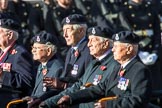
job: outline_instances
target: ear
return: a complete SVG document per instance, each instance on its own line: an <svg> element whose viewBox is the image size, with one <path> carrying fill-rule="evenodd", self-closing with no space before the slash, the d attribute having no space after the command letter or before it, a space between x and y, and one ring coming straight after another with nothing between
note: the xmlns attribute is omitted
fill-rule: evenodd
<svg viewBox="0 0 162 108"><path fill-rule="evenodd" d="M128 45L127 48L127 54L128 54L132 53L133 49L133 46L132 45Z"/></svg>
<svg viewBox="0 0 162 108"><path fill-rule="evenodd" d="M104 44L104 48L107 48L110 44L111 43L107 40L105 40Z"/></svg>
<svg viewBox="0 0 162 108"><path fill-rule="evenodd" d="M53 50L49 47L48 49L47 47L47 54L48 56L51 55L52 51Z"/></svg>
<svg viewBox="0 0 162 108"><path fill-rule="evenodd" d="M7 35L9 39L12 39L13 37L13 33L14 32L11 31L7 32Z"/></svg>

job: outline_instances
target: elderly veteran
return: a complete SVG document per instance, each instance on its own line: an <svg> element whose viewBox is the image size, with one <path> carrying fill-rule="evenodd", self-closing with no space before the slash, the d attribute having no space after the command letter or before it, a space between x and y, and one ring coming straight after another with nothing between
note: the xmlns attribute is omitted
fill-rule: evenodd
<svg viewBox="0 0 162 108"><path fill-rule="evenodd" d="M48 95L50 93L58 93L60 91L54 90L53 91L55 92L52 92L52 88L46 87L43 83L43 78L46 77L58 78L61 76L63 67L64 64L62 59L57 55L57 46L56 48L57 41L54 37L54 36L49 33L47 33L46 31L42 31L36 35L32 38L32 45L33 43L32 49L33 59L39 62L40 62L39 66L38 66L36 79L35 84L35 86L30 97L23 98L28 100L29 108L32 107L30 108L34 107L35 104L39 104L42 100L46 99L46 98L51 95ZM52 95L54 94L50 94Z"/></svg>
<svg viewBox="0 0 162 108"><path fill-rule="evenodd" d="M88 40L87 36L86 35L86 31L87 27L86 20L83 15L77 14L72 14L63 19L62 23L63 25L63 30L64 34L63 35L66 41L67 45L71 47L68 51L67 54L64 69L63 74L61 80L57 78L52 78L46 77L44 80L44 84L45 82L47 87L49 86L55 89L60 89L62 90L66 88L71 86L74 83L80 78L82 77L85 72L85 70L87 67L90 61L93 59L87 46Z"/></svg>
<svg viewBox="0 0 162 108"><path fill-rule="evenodd" d="M122 31L118 33L113 35L114 45L112 49L114 57L114 59L118 61L121 65L121 68L115 68L113 72L109 78L103 82L98 84L98 85L81 90L74 93L69 93L68 95L64 96L59 100L57 104L62 108L65 104L69 103L70 104L74 104L88 102L105 97L113 96L115 100L106 101L105 104L105 108L147 108L150 96L151 88L150 73L149 71L144 64L143 65L137 56L138 48L138 44L137 44L139 41L138 36L133 33L129 31ZM99 103L95 103L95 108L98 108Z"/></svg>
<svg viewBox="0 0 162 108"><path fill-rule="evenodd" d="M17 43L17 41L19 37L19 35L17 31L19 29L19 25L15 20L11 19L0 19L0 46L1 52L0 59L1 69L0 74L0 78L2 86L2 89L6 86L10 88L10 90L14 89L19 91L22 93L15 93L11 92L5 93L7 92L2 93L1 91L0 96L0 107L2 108L6 108L6 104L13 99L15 99L23 97L27 95L30 95L32 90L34 86L34 81L35 79L33 69L33 64L32 55L22 46ZM17 105L16 104L16 108L22 108L21 104ZM24 108L26 107L24 106L23 106Z"/></svg>
<svg viewBox="0 0 162 108"><path fill-rule="evenodd" d="M117 67L117 62L114 60L111 49L112 47L112 42L111 38L113 34L112 30L108 28L102 28L98 26L96 26L88 29L88 34L89 39L88 46L90 50L90 53L93 57L94 55L95 60L93 60L87 68L83 77L71 87L62 92L58 95L46 100L45 103L48 107L53 108L51 107L56 107L57 102L59 99L60 98L66 94L71 93L72 93L81 89L84 89L89 86L98 85L98 83L102 82L106 79L109 78L115 67L116 65ZM94 106L94 102L89 102L91 103L87 103L78 105L78 108L93 108ZM76 106L74 107L76 108Z"/></svg>

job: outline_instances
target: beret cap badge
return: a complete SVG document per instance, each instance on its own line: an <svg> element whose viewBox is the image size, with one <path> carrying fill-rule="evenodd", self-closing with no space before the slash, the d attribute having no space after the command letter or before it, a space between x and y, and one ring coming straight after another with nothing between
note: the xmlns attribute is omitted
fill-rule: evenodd
<svg viewBox="0 0 162 108"><path fill-rule="evenodd" d="M115 40L117 40L118 42L119 38L118 34L117 33L115 36Z"/></svg>
<svg viewBox="0 0 162 108"><path fill-rule="evenodd" d="M36 41L39 42L40 42L40 38L41 37L37 36Z"/></svg>
<svg viewBox="0 0 162 108"><path fill-rule="evenodd" d="M96 32L95 28L92 28L92 34L96 34Z"/></svg>
<svg viewBox="0 0 162 108"><path fill-rule="evenodd" d="M66 19L66 23L70 23L70 20L67 16Z"/></svg>

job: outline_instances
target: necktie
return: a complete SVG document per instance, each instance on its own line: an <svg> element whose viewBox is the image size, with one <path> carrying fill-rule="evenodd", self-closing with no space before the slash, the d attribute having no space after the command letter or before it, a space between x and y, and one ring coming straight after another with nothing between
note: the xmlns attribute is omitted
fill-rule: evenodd
<svg viewBox="0 0 162 108"><path fill-rule="evenodd" d="M72 63L75 59L74 52L75 54L75 49L73 48L71 48L71 52L70 63Z"/></svg>

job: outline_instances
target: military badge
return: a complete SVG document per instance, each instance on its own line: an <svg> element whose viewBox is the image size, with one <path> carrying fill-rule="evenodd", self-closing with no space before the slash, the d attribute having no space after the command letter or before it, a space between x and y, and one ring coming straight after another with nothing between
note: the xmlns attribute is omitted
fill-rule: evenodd
<svg viewBox="0 0 162 108"><path fill-rule="evenodd" d="M43 91L46 92L47 91L47 87L45 85L47 84L43 83Z"/></svg>
<svg viewBox="0 0 162 108"><path fill-rule="evenodd" d="M79 65L74 64L73 69L71 72L72 75L77 75L79 67L77 66Z"/></svg>
<svg viewBox="0 0 162 108"><path fill-rule="evenodd" d="M117 33L115 36L115 40L118 41L119 39L119 37Z"/></svg>
<svg viewBox="0 0 162 108"><path fill-rule="evenodd" d="M95 75L95 77L93 83L95 85L97 85L100 81L102 79L102 75Z"/></svg>
<svg viewBox="0 0 162 108"><path fill-rule="evenodd" d="M92 33L93 35L97 33L96 32L95 28L92 28Z"/></svg>
<svg viewBox="0 0 162 108"><path fill-rule="evenodd" d="M66 19L66 23L70 23L70 20L67 16Z"/></svg>
<svg viewBox="0 0 162 108"><path fill-rule="evenodd" d="M126 90L129 84L129 79L128 79L121 77L119 78L121 79L119 79L117 87L122 90Z"/></svg>
<svg viewBox="0 0 162 108"><path fill-rule="evenodd" d="M37 36L36 41L39 42L40 42L40 38L41 37Z"/></svg>

